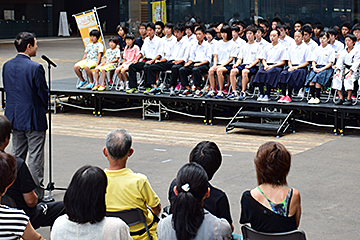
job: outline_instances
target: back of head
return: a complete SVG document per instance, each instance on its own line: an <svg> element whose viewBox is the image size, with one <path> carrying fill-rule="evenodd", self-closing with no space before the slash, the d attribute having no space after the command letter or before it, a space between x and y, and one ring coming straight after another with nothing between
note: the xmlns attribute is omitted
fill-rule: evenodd
<svg viewBox="0 0 360 240"><path fill-rule="evenodd" d="M98 167L94 166L87 165L82 167L75 173L65 194L64 199L64 203L66 212L70 220L79 223L92 223L99 222L105 217L106 211L105 200L105 196L107 184L107 179L106 175L103 170Z"/></svg>
<svg viewBox="0 0 360 240"><path fill-rule="evenodd" d="M8 120L6 116L2 115L0 115L0 146L5 142L6 138L10 139L10 134L12 131L12 125L9 120Z"/></svg>
<svg viewBox="0 0 360 240"><path fill-rule="evenodd" d="M254 160L256 170L258 185L265 184L263 183L270 184L276 186L283 185L287 185L287 181L286 179L290 169L291 163L291 155L285 147L281 143L275 142L267 142L259 147Z"/></svg>
<svg viewBox="0 0 360 240"><path fill-rule="evenodd" d="M26 32L22 32L18 34L15 39L14 44L18 52L25 52L26 49L29 43L32 46L34 46L35 42L35 35L32 33Z"/></svg>
<svg viewBox="0 0 360 240"><path fill-rule="evenodd" d="M2 196L5 192L7 187L9 187L13 182L16 178L16 160L14 156L3 152L0 152L0 196Z"/></svg>
<svg viewBox="0 0 360 240"><path fill-rule="evenodd" d="M130 134L124 129L116 129L107 134L106 139L106 148L109 155L113 160L120 160L124 158L129 152L131 148L132 142L132 138Z"/></svg>
<svg viewBox="0 0 360 240"><path fill-rule="evenodd" d="M204 211L202 205L202 201L208 189L208 179L205 171L198 163L187 163L178 172L176 179L176 185L177 195L173 198L171 206L173 215L172 218L174 228L176 233L177 239L186 240L193 239L196 235L204 219Z"/></svg>
<svg viewBox="0 0 360 240"><path fill-rule="evenodd" d="M218 147L214 142L208 141L203 141L199 143L198 143L192 150L189 156L189 161L190 163L194 162L202 166L206 172L208 177L209 182L210 181L215 173L219 168L221 166L222 160L222 156L220 151Z"/></svg>

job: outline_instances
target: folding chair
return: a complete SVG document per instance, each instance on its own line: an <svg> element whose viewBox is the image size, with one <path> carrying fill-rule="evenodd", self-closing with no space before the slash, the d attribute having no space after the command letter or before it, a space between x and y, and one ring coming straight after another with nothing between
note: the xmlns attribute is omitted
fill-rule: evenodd
<svg viewBox="0 0 360 240"><path fill-rule="evenodd" d="M108 212L107 211L106 216L113 217L118 217L122 219L128 226L132 226L137 224L139 223L143 223L144 225L144 229L148 236L149 240L152 240L152 237L149 231L149 227L147 226L145 217L142 210L138 208L136 208L132 209L114 212ZM137 233L143 231L142 229L135 234L131 232L130 231L130 235L142 235L143 233Z"/></svg>
<svg viewBox="0 0 360 240"><path fill-rule="evenodd" d="M241 228L244 240L306 240L306 238L305 233L301 230L296 230L288 232L278 233L267 233L259 232L244 224Z"/></svg>

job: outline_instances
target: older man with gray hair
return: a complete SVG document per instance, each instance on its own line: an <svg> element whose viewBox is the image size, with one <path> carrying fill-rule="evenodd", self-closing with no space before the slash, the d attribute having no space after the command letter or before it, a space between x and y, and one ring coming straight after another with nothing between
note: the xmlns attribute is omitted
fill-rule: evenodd
<svg viewBox="0 0 360 240"><path fill-rule="evenodd" d="M132 144L132 136L124 129L116 129L107 134L106 139L106 145L103 149L103 153L109 162L109 168L105 169L105 172L108 178L108 183L106 197L106 210L109 212L121 211L136 208L141 209L145 215L146 221L153 239L157 239L156 232L156 228L158 219L157 217L160 213L161 208L160 199L153 190L145 175L132 172L126 165L128 158L133 154L134 150L131 148ZM130 227L130 233L134 240L148 239L145 229L143 224L139 223ZM151 210L146 207L149 206Z"/></svg>

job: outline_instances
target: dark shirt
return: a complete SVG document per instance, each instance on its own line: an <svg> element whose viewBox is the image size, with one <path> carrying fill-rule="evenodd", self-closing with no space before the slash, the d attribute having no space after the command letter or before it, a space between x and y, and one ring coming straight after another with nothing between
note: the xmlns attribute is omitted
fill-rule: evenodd
<svg viewBox="0 0 360 240"><path fill-rule="evenodd" d="M247 42L248 42L247 38L245 32L241 38Z"/></svg>
<svg viewBox="0 0 360 240"><path fill-rule="evenodd" d="M345 44L345 38L342 34L339 38L339 41L344 44Z"/></svg>
<svg viewBox="0 0 360 240"><path fill-rule="evenodd" d="M314 36L311 37L319 46L320 44L319 38L318 38Z"/></svg>
<svg viewBox="0 0 360 240"><path fill-rule="evenodd" d="M203 205L205 209L209 211L210 213L219 218L223 218L227 220L231 226L232 220L230 212L230 208L228 199L225 193L219 189L216 188L209 184L210 191L210 195L209 197L204 199ZM171 184L170 186L168 196L170 204L172 199L175 197L175 192L174 194L173 190L176 185L176 179L174 179Z"/></svg>
<svg viewBox="0 0 360 240"><path fill-rule="evenodd" d="M141 36L137 38L136 38L134 43L139 46L140 50L143 44L143 41Z"/></svg>
<svg viewBox="0 0 360 240"><path fill-rule="evenodd" d="M119 42L119 44L118 44L120 47L120 51L124 51L125 45L126 47L126 42L123 40L121 36L116 37L118 38Z"/></svg>
<svg viewBox="0 0 360 240"><path fill-rule="evenodd" d="M298 229L297 228L295 215L291 217L285 217L275 213L261 204L252 197L249 190L243 193L241 200L241 211L240 224L250 223L251 227L252 228L257 231L269 233L286 232ZM290 198L289 202L292 200Z"/></svg>
<svg viewBox="0 0 360 240"><path fill-rule="evenodd" d="M266 36L264 37L263 38L270 43L271 42L270 39L269 35L270 37L270 32L267 32Z"/></svg>

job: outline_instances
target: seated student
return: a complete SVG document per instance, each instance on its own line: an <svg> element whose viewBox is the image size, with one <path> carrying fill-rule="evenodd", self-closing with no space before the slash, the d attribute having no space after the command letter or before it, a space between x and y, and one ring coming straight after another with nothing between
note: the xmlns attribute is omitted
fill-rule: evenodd
<svg viewBox="0 0 360 240"><path fill-rule="evenodd" d="M294 37L296 45L290 47L288 51L288 55L289 59L288 64L288 68L282 71L279 77L279 83L281 87L281 93L282 95L278 101L280 103L288 103L292 101L291 96L293 88L295 92L298 92L304 85L306 79L307 71L307 67L313 59L311 51L307 45L303 41L303 30L299 30L294 33ZM288 87L288 92L285 91Z"/></svg>
<svg viewBox="0 0 360 240"><path fill-rule="evenodd" d="M328 31L330 37L329 44L333 49L334 49L335 53L337 59L341 50L342 51L344 48L344 44L337 40L336 39L337 34L338 36L338 31L334 28L330 28Z"/></svg>
<svg viewBox="0 0 360 240"><path fill-rule="evenodd" d="M221 34L221 29L224 24L222 23L216 23L215 27L214 29L216 33L215 40L219 41L220 40L222 39Z"/></svg>
<svg viewBox="0 0 360 240"><path fill-rule="evenodd" d="M256 73L258 69L259 57L262 49L260 45L255 42L255 35L257 31L256 27L253 25L251 25L246 28L246 33L248 41L240 50L237 56L237 61L231 70L230 77L230 81L232 88L232 93L227 98L231 100L238 100L236 99L245 100L246 96L245 91L249 82L250 77ZM237 77L241 72L242 76L242 87L240 95L238 93L236 89Z"/></svg>
<svg viewBox="0 0 360 240"><path fill-rule="evenodd" d="M301 30L304 25L304 24L301 20L297 20L294 24L294 31Z"/></svg>
<svg viewBox="0 0 360 240"><path fill-rule="evenodd" d="M260 101L270 101L270 93L271 89L277 87L277 80L279 75L282 70L286 60L288 61L287 52L284 46L278 42L280 34L279 30L272 30L270 33L270 39L272 43L265 47L261 53L259 58L262 59L263 66L257 73L254 79L253 84L259 86L260 95L257 100ZM264 87L266 84L266 93L264 93Z"/></svg>
<svg viewBox="0 0 360 240"><path fill-rule="evenodd" d="M344 45L345 43L345 36L350 33L351 29L351 24L348 22L344 22L343 24L342 22L341 29L341 36L339 37L339 41L343 43Z"/></svg>
<svg viewBox="0 0 360 240"><path fill-rule="evenodd" d="M210 85L212 90L207 93L204 97L209 97L224 98L225 96L223 92L224 84L224 74L230 73L231 67L230 63L234 60L234 53L237 47L235 42L231 41L232 37L232 33L230 25L224 25L221 29L222 40L219 40L215 47L213 54L214 55L213 66L209 70L209 79ZM216 92L215 71L218 78L218 82L219 90L217 95L215 96Z"/></svg>
<svg viewBox="0 0 360 240"><path fill-rule="evenodd" d="M65 193L64 202L66 210L66 214L57 218L51 230L51 240L86 240L90 239L95 240L128 240L132 239L130 235L129 228L124 221L116 217L106 217L105 194L108 183L106 175L103 170L95 166L86 165L77 170L72 178L68 188Z"/></svg>
<svg viewBox="0 0 360 240"><path fill-rule="evenodd" d="M237 25L239 28L240 29L239 34L239 38L240 38L247 42L245 31L246 27L246 23L243 21L239 20L238 22L237 20Z"/></svg>
<svg viewBox="0 0 360 240"><path fill-rule="evenodd" d="M125 48L126 44L125 39L125 37L128 32L128 30L126 26L122 24L121 24L116 27L116 32L118 35L118 43L117 48L120 49L121 52L123 52Z"/></svg>
<svg viewBox="0 0 360 240"><path fill-rule="evenodd" d="M320 94L321 86L325 86L330 78L333 72L332 65L335 60L335 52L332 47L328 44L330 36L329 36L328 32L322 32L319 37L320 38L321 46L319 46L313 51L314 60L312 63L312 68L310 72L307 76L305 85L309 84L310 88L310 92L311 98L308 102L310 104L320 104Z"/></svg>
<svg viewBox="0 0 360 240"><path fill-rule="evenodd" d="M163 22L162 21L158 21L156 22L155 23L155 35L160 38L164 37L164 32L163 34L164 26L165 26Z"/></svg>
<svg viewBox="0 0 360 240"><path fill-rule="evenodd" d="M290 33L292 29L291 28L291 24L289 22L285 22L286 27L285 31L287 36L290 36Z"/></svg>
<svg viewBox="0 0 360 240"><path fill-rule="evenodd" d="M148 81L151 85L152 83L152 89L149 91L145 93L148 94L160 94L162 90L157 86L156 81L156 74L161 71L163 71L170 70L172 66L172 61L168 61L172 59L173 47L177 39L176 38L173 34L174 23L170 22L166 22L164 29L165 35L162 39L162 47L163 51L161 54L161 60L156 60L155 63L150 66L148 73Z"/></svg>
<svg viewBox="0 0 360 240"><path fill-rule="evenodd" d="M179 73L181 84L185 89L178 95L184 97L193 95L190 86L188 78L189 75L192 74L194 79L194 84L196 88L195 95L197 96L201 96L201 90L200 92L201 85L202 75L208 72L209 68L209 62L211 61L211 57L209 53L209 44L204 40L205 34L205 28L198 28L196 32L196 37L198 41L196 44L192 45L190 50L188 63L187 61L181 69L180 67Z"/></svg>
<svg viewBox="0 0 360 240"><path fill-rule="evenodd" d="M319 40L319 36L322 31L324 31L324 25L320 22L315 22L313 26L313 30L314 34L312 37L313 40L318 44L320 44Z"/></svg>
<svg viewBox="0 0 360 240"><path fill-rule="evenodd" d="M281 19L277 17L276 16L273 20L272 18L271 25L271 31L277 29L277 24L281 22Z"/></svg>
<svg viewBox="0 0 360 240"><path fill-rule="evenodd" d="M360 50L354 47L356 41L356 37L352 34L347 34L345 37L346 48L341 51L338 58L335 69L335 74L333 78L333 83L332 88L336 89L339 96L339 99L334 103L337 105L351 105L352 103L351 98L352 92L354 88L354 82L358 80L359 76L359 72L358 70L360 63ZM342 93L342 80L344 83L344 87L347 92L347 97L344 101L344 97ZM343 80L342 79L342 71L345 70L345 76Z"/></svg>
<svg viewBox="0 0 360 240"><path fill-rule="evenodd" d="M264 28L260 27L262 26L257 26L257 31L255 35L256 40L256 44L257 42L261 47L262 51L267 45L271 44L268 41L263 38L265 32Z"/></svg>
<svg viewBox="0 0 360 240"><path fill-rule="evenodd" d="M314 52L315 48L317 48L319 45L310 37L312 37L312 33L313 31L311 26L307 24L302 27L303 34L304 32L303 40L311 50L311 52Z"/></svg>
<svg viewBox="0 0 360 240"><path fill-rule="evenodd" d="M30 219L32 226L36 229L42 226L52 226L56 218L61 215L65 213L64 205L62 201L53 202L45 203L38 203L38 197L34 191L37 187L33 179L29 169L27 165L23 159L16 157L16 178L14 182L7 190L5 195L13 199L16 205L16 209L22 209ZM10 141L10 137L12 130L12 125L6 116L0 115L0 152L4 153L5 148L7 147ZM43 211L46 209L46 212Z"/></svg>
<svg viewBox="0 0 360 240"><path fill-rule="evenodd" d="M138 54L139 56L140 48L133 42L135 42L134 35L130 33L127 33L125 37L126 46L123 53L123 57L122 61L115 71L120 81L120 86L119 90L121 91L125 90L129 93L131 93L129 85L129 78L127 72L129 70L129 66L134 63L134 62L137 58Z"/></svg>
<svg viewBox="0 0 360 240"><path fill-rule="evenodd" d="M356 36L357 40L355 44L355 47L359 48L360 46L360 23L358 23L354 25L352 29L352 34Z"/></svg>
<svg viewBox="0 0 360 240"><path fill-rule="evenodd" d="M263 35L262 33L262 38L266 40L266 41L270 43L270 33L269 28L270 24L268 20L266 19L259 19L258 22L259 22L259 26L263 28L264 30Z"/></svg>
<svg viewBox="0 0 360 240"><path fill-rule="evenodd" d="M286 34L286 30L287 26L284 22L280 22L276 25L276 29L278 29L280 33L280 36L278 42L284 45L287 51L288 51L291 46L294 45L295 45L295 43L294 39L290 37Z"/></svg>
<svg viewBox="0 0 360 240"><path fill-rule="evenodd" d="M196 163L202 166L206 172L208 177L208 181L212 181L211 180L218 169L220 168L222 160L222 156L220 151L216 143L209 141L202 141L195 146L192 150L189 156L189 163ZM229 202L226 194L221 190L212 186L209 182L210 196L204 200L203 205L205 209L215 216L219 218L225 218L231 226L232 230L234 230L234 227L232 223L232 218L231 218ZM175 178L171 183L169 188L168 195L169 202L171 203L176 195L173 190L177 183Z"/></svg>
<svg viewBox="0 0 360 240"><path fill-rule="evenodd" d="M141 22L138 28L139 34L140 36L139 37L135 39L135 43L139 48L140 49L141 49L144 41L147 36L146 27L147 23L145 22ZM126 39L125 42L126 44Z"/></svg>
<svg viewBox="0 0 360 240"><path fill-rule="evenodd" d="M287 232L297 229L300 223L301 211L301 205L300 194L298 190L287 186L287 176L289 172L291 164L291 155L285 147L281 143L275 142L267 142L259 147L254 160L258 185L258 187L244 192L241 199L241 207L240 224L250 224L253 229L260 232L271 233Z"/></svg>
<svg viewBox="0 0 360 240"><path fill-rule="evenodd" d="M44 240L44 238L40 234L36 232L32 226L28 216L21 210L11 208L5 205L0 205L0 216L2 228L0 232L0 238L5 239L14 239ZM8 188L12 185L15 180L16 176L16 160L14 156L6 153L0 152L0 199L4 195Z"/></svg>
<svg viewBox="0 0 360 240"><path fill-rule="evenodd" d="M143 70L144 72L145 92L149 91L151 90L150 86L152 85L148 82L148 73L150 65L155 63L156 60L160 59L162 50L162 41L160 37L155 36L155 25L149 21L146 28L148 37L145 40L140 52L135 60L130 64L128 72L129 76L129 85L130 89L126 93L134 93L138 92L137 86L137 82L136 73Z"/></svg>
<svg viewBox="0 0 360 240"><path fill-rule="evenodd" d="M186 33L185 39L187 39L189 44L192 45L196 43L197 41L196 37L194 33L194 27L193 23L189 22L186 22L188 23L185 23L184 28L185 26L185 35Z"/></svg>
<svg viewBox="0 0 360 240"><path fill-rule="evenodd" d="M79 88L83 87L86 83L85 79L84 79L80 70L84 69L86 73L90 80L90 83L84 88L88 89L92 89L94 87L94 83L93 74L91 69L97 67L100 63L103 51L104 48L102 43L98 41L100 37L100 32L97 30L92 30L90 33L90 39L91 43L89 43L86 47L84 55L81 61L77 62L74 66L74 70L76 74L80 80L79 85L78 83L77 88Z"/></svg>
<svg viewBox="0 0 360 240"><path fill-rule="evenodd" d="M157 229L158 240L172 240L176 239L180 240L195 240L212 239L216 240L231 239L231 233L232 231L230 225L225 219L216 217L203 208L203 200L210 196L210 189L208 186L208 178L205 170L197 163L187 163L178 171L176 179L176 185L173 189L175 196L172 200L172 214L160 220Z"/></svg>
<svg viewBox="0 0 360 240"><path fill-rule="evenodd" d="M108 184L105 197L106 203L106 211L111 212L121 211L129 209L138 208L143 211L150 233L154 240L156 240L156 227L161 208L160 200L152 188L146 176L142 174L133 172L128 168L126 166L128 158L132 155L134 151L131 147L132 143L132 138L126 130L122 129L117 129L110 132L106 137L106 145L103 149L103 153L109 162L109 168L105 169L108 180ZM149 239L142 223L130 226L130 230L133 240L142 240Z"/></svg>
<svg viewBox="0 0 360 240"><path fill-rule="evenodd" d="M95 68L95 84L92 90L104 91L106 88L106 82L105 84L106 77L106 73L107 71L115 69L120 58L120 50L116 47L119 40L115 37L111 37L109 40L109 44L110 48L106 52L102 63ZM101 72L102 76L102 82L100 86L99 84L99 72Z"/></svg>

